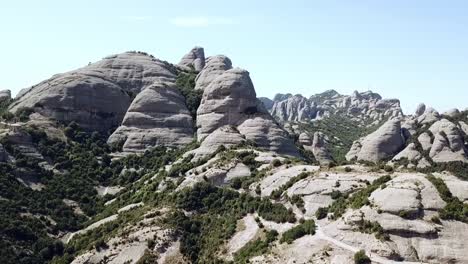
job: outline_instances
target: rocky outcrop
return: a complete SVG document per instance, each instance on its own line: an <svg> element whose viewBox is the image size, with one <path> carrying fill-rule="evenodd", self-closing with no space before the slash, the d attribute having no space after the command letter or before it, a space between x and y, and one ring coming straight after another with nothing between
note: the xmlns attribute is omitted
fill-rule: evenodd
<svg viewBox="0 0 468 264"><path fill-rule="evenodd" d="M433 124L429 129L431 131L435 138L429 153L429 156L436 162L440 162L461 161L468 162L467 155L467 151L464 145L463 138L459 129L455 124L446 119L443 119Z"/></svg>
<svg viewBox="0 0 468 264"><path fill-rule="evenodd" d="M192 68L196 71L201 71L205 65L205 58L204 49L201 47L194 47L191 51L182 58L178 65L181 66L185 67Z"/></svg>
<svg viewBox="0 0 468 264"><path fill-rule="evenodd" d="M314 104L304 97L300 95L296 95L286 99L282 101L278 101L274 103L270 111L273 116L277 118L280 122L297 121L297 122L310 120L315 118L317 113L316 108Z"/></svg>
<svg viewBox="0 0 468 264"><path fill-rule="evenodd" d="M421 103L420 103L417 107L415 111L415 116L418 117L424 114L426 109L426 108L425 104Z"/></svg>
<svg viewBox="0 0 468 264"><path fill-rule="evenodd" d="M428 108L426 108L425 112L421 115L419 116L417 120L419 124L429 124L434 122L440 119L440 114L434 109L430 107Z"/></svg>
<svg viewBox="0 0 468 264"><path fill-rule="evenodd" d="M379 95L370 91L360 93L356 91L351 95L341 95L333 90L314 95L307 99L300 95L282 94L277 94L273 100L274 103L269 112L279 121L283 123L290 122L306 122L317 119L321 119L336 113L344 114L352 118L356 118L361 121L368 119L375 120L379 122L384 120L383 117L397 117L402 116L402 113L399 100L395 99L384 99Z"/></svg>
<svg viewBox="0 0 468 264"><path fill-rule="evenodd" d="M349 160L353 159L376 162L392 157L400 151L404 146L405 142L401 132L401 128L400 121L392 119L388 121L376 131L358 142L355 143L346 157Z"/></svg>
<svg viewBox="0 0 468 264"><path fill-rule="evenodd" d="M5 149L1 143L0 145L0 162L6 162L8 159L8 154L6 150Z"/></svg>
<svg viewBox="0 0 468 264"><path fill-rule="evenodd" d="M225 71L216 78L205 88L200 106L197 111L197 125L198 129L197 134L200 141L218 129L225 126L233 126L248 140L252 141L259 147L267 149L284 154L297 156L298 152L292 140L288 138L287 133L279 127L263 106L261 102L257 100L254 88L248 72L244 70L236 68Z"/></svg>
<svg viewBox="0 0 468 264"><path fill-rule="evenodd" d="M262 102L266 109L270 111L272 108L274 104L274 101L268 98L264 97L259 97L258 99Z"/></svg>
<svg viewBox="0 0 468 264"><path fill-rule="evenodd" d="M396 155L393 159L395 161L401 160L402 159L406 159L409 161L417 161L421 159L422 158L422 154L418 151L415 144L413 143L411 143L402 151Z"/></svg>
<svg viewBox="0 0 468 264"><path fill-rule="evenodd" d="M222 55L218 55L207 58L206 63L201 72L197 75L195 89L198 90L198 89L203 90L207 88L211 82L215 80L219 75L232 68L232 64L231 60L227 57Z"/></svg>
<svg viewBox="0 0 468 264"><path fill-rule="evenodd" d="M442 115L444 116L453 117L451 118L455 117L460 114L460 111L458 109L454 108L452 109L450 109L443 113Z"/></svg>
<svg viewBox="0 0 468 264"><path fill-rule="evenodd" d="M253 114L257 112L257 101L254 88L248 72L244 70L236 68L224 72L211 82L209 86L205 88L200 106L197 111L197 115L198 139L200 140L220 127L227 125L237 125L243 121L249 114Z"/></svg>
<svg viewBox="0 0 468 264"><path fill-rule="evenodd" d="M179 147L188 144L193 140L194 128L193 121L189 111L186 106L184 97L181 95L174 83L170 82L156 82L138 94L126 113L121 126L112 134L108 141L110 143L124 142L123 147L123 152L143 152L147 149L154 146L159 145L174 147Z"/></svg>
<svg viewBox="0 0 468 264"><path fill-rule="evenodd" d="M105 131L120 124L131 102L134 95L158 80L175 80L176 70L171 64L156 59L145 53L128 52L107 57L100 61L74 71L56 75L21 93L10 107L10 112L15 112L24 107L30 108L44 116L66 123L73 121L77 122L80 126L86 129Z"/></svg>
<svg viewBox="0 0 468 264"><path fill-rule="evenodd" d="M301 133L298 140L300 144L302 144L306 150L308 150L312 152L316 160L322 165L326 165L330 164L333 160L327 148L327 142L326 137L323 133L319 132L315 132L312 139L307 133Z"/></svg>
<svg viewBox="0 0 468 264"><path fill-rule="evenodd" d="M0 90L0 103L11 99L11 91L9 90Z"/></svg>

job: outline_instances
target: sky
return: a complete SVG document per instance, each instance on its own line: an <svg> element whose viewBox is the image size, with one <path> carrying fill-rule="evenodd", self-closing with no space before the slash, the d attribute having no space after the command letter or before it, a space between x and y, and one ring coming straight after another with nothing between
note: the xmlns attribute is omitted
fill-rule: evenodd
<svg viewBox="0 0 468 264"><path fill-rule="evenodd" d="M175 63L194 46L204 46L206 56L224 54L230 57L234 65L249 70L258 96L272 97L277 93L300 93L307 96L333 89L343 94L369 90L380 93L383 97L400 99L405 113L412 113L418 103L423 102L442 112L454 107L465 109L468 105L468 1L398 0L333 0L315 1L311 0L267 1L258 0L214 1L199 0L195 1L84 0L76 1L52 0L32 1L17 0L0 2L0 89L10 89L14 95L21 89L33 85L58 73L69 71L99 60L107 55L133 50L145 51L161 59Z"/></svg>

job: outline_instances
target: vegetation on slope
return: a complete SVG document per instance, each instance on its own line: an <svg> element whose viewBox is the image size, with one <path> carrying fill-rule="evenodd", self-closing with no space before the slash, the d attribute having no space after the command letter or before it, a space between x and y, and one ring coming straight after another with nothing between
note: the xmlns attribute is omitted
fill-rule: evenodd
<svg viewBox="0 0 468 264"><path fill-rule="evenodd" d="M443 209L439 211L440 218L447 220L455 220L464 222L468 224L468 204L466 204L461 201L456 197L454 197L448 188L443 180L432 175L428 175L427 179L435 186L441 197L447 204Z"/></svg>
<svg viewBox="0 0 468 264"><path fill-rule="evenodd" d="M373 132L382 125L384 121L376 125L371 125L372 120L365 120L360 124L356 124L356 121L351 119L350 117L342 113L338 112L328 117L308 123L298 123L299 127L299 131L306 131L312 134L318 131L323 133L329 137L329 151L334 160L339 164L347 163L346 162L345 156L351 147L354 141Z"/></svg>

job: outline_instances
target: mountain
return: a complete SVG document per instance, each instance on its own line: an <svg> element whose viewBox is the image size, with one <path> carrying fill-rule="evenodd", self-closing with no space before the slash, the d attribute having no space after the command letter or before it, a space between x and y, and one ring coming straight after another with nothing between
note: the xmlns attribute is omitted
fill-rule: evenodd
<svg viewBox="0 0 468 264"><path fill-rule="evenodd" d="M403 115L398 99L385 99L371 91L342 95L332 90L306 98L302 95L278 94L273 99L258 98L249 71L236 67L225 55L205 56L204 48L194 47L175 65L143 52L127 52L110 56L76 70L56 75L20 93L13 100L9 91L0 91L0 263L304 263L439 263L468 263L466 232L468 225L468 145L468 111L452 110L442 114L421 104L414 115Z"/></svg>

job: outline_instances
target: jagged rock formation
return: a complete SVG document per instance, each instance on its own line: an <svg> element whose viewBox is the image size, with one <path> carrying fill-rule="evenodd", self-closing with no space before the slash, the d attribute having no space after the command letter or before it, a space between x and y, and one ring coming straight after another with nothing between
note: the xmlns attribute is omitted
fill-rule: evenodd
<svg viewBox="0 0 468 264"><path fill-rule="evenodd" d="M174 83L168 82L156 82L137 95L130 106L124 118L120 127L112 134L108 140L109 143L125 142L123 145L123 152L142 152L151 147L159 145L178 147L188 144L193 140L194 127L191 115L185 104L185 100L178 90Z"/></svg>
<svg viewBox="0 0 468 264"><path fill-rule="evenodd" d="M311 102L301 95L294 95L282 101L275 102L271 110L271 114L279 120L283 122L292 121L307 121L316 118L317 114L317 108L315 104Z"/></svg>
<svg viewBox="0 0 468 264"><path fill-rule="evenodd" d="M319 132L315 132L312 144L312 153L313 153L316 160L322 165L326 165L330 164L333 160L328 150L327 151L326 141L326 137L323 133Z"/></svg>
<svg viewBox="0 0 468 264"><path fill-rule="evenodd" d="M400 120L393 119L388 121L381 127L373 133L355 143L350 151L345 157L349 160L355 159L367 161L376 162L392 157L400 151L404 147L405 141L402 135Z"/></svg>
<svg viewBox="0 0 468 264"><path fill-rule="evenodd" d="M361 119L368 118L381 121L386 117L396 117L402 115L399 100L395 99L384 99L379 95L370 91L361 93L355 92L349 96L341 95L334 90L330 90L323 93L314 95L307 99L300 95L282 94L278 94L273 100L274 104L270 111L275 118L281 122L307 122L319 118L330 115L337 112L353 117L357 117Z"/></svg>
<svg viewBox="0 0 468 264"><path fill-rule="evenodd" d="M180 66L189 67L187 68L192 68L196 71L201 71L205 65L205 60L204 49L201 47L194 47L190 52L183 57L179 63Z"/></svg>
<svg viewBox="0 0 468 264"><path fill-rule="evenodd" d="M70 72L55 75L51 78L38 84L19 94L11 106L10 111L15 112L22 108L32 108L44 116L66 123L73 121L77 122L80 126L87 129L105 131L120 124L135 94L159 80L173 81L176 76L176 69L173 65L154 58L146 53L128 52L107 57L100 61Z"/></svg>
<svg viewBox="0 0 468 264"><path fill-rule="evenodd" d="M226 71L232 68L232 64L231 60L227 57L222 55L218 55L207 58L205 67L201 71L196 77L196 81L195 90L203 90L216 78L221 74Z"/></svg>

